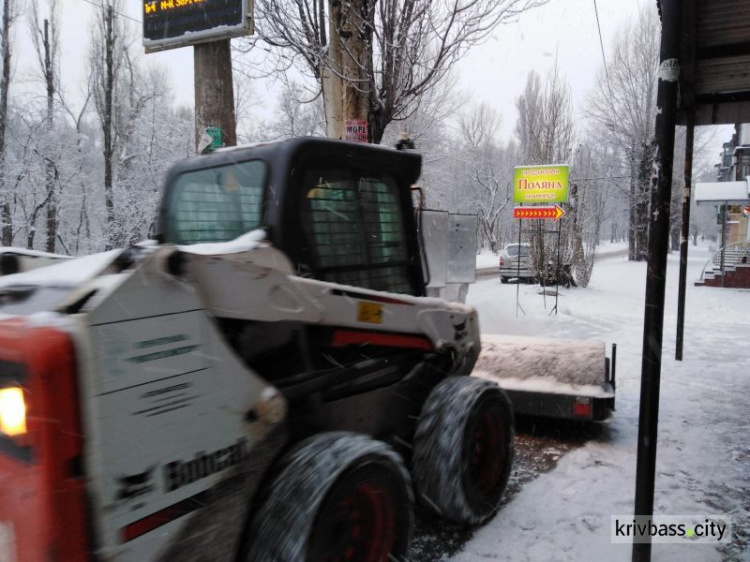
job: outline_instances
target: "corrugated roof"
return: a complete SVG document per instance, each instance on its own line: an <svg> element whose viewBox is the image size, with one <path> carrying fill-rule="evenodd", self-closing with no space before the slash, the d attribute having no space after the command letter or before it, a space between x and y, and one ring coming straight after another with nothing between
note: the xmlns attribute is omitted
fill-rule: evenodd
<svg viewBox="0 0 750 562"><path fill-rule="evenodd" d="M691 99L695 100L697 124L732 124L740 122L750 122L750 0L684 0L682 4L683 27L694 25L694 34L687 27L683 28L682 50L681 103L680 121L685 122L687 105ZM661 0L657 0L657 5L661 11Z"/></svg>
<svg viewBox="0 0 750 562"><path fill-rule="evenodd" d="M697 17L698 29L697 44L699 49L718 46L731 45L747 42L750 35L750 0L698 0L697 5Z"/></svg>

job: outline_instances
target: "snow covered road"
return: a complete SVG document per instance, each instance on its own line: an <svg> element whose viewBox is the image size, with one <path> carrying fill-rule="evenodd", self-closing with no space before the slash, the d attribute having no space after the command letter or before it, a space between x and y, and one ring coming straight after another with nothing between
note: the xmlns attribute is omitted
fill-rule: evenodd
<svg viewBox="0 0 750 562"><path fill-rule="evenodd" d="M610 516L632 513L634 490L646 263L631 263L618 256L597 262L590 288L562 290L558 316L549 316L555 298L537 295L538 286L519 285L520 302L526 314L515 315L516 285L501 285L495 278L479 282L469 290L468 302L478 309L483 332L566 338L592 338L618 343L617 411L611 423L596 438L564 455L554 469L525 485L490 523L477 530L459 553L449 557L456 547L443 549L442 560L461 562L482 560L515 561L630 561L631 547L610 542ZM709 254L704 247L691 247L688 280L684 362L674 361L678 255L669 256L655 511L662 515L725 514L733 517L733 543L720 547L701 545L653 545L654 562L750 561L750 433L747 426L750 419L750 290L719 289L693 286ZM424 543L424 529L418 541Z"/></svg>

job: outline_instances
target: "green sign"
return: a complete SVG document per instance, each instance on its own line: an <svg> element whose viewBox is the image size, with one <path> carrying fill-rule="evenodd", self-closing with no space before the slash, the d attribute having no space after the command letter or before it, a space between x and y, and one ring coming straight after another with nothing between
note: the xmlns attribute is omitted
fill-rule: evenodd
<svg viewBox="0 0 750 562"><path fill-rule="evenodd" d="M543 165L541 166L520 166L514 168L514 203L563 203L568 201L569 181L569 165Z"/></svg>
<svg viewBox="0 0 750 562"><path fill-rule="evenodd" d="M212 143L208 147L211 151L222 147L222 133L220 127L207 127L206 132L210 135L212 139Z"/></svg>

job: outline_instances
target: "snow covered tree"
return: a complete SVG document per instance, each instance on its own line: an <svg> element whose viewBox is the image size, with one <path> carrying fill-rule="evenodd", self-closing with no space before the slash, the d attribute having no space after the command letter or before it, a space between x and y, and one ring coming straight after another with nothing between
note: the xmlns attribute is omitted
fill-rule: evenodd
<svg viewBox="0 0 750 562"><path fill-rule="evenodd" d="M276 109L276 119L265 127L267 137L272 139L287 138L301 136L325 136L325 122L322 98L318 96L309 97L310 92L301 85L294 82L286 82Z"/></svg>
<svg viewBox="0 0 750 562"><path fill-rule="evenodd" d="M525 165L563 163L569 158L573 140L573 130L572 107L570 89L559 74L559 70L556 66L547 77L543 86L538 74L533 71L529 73L524 91L517 101L518 118L516 126L516 135L519 140L522 159Z"/></svg>
<svg viewBox="0 0 750 562"><path fill-rule="evenodd" d="M594 93L591 97L587 112L590 118L601 125L601 131L608 135L610 144L617 147L622 157L622 167L630 179L629 259L639 261L647 258L648 212L651 177L654 154L653 144L658 78L660 39L660 24L655 5L649 4L644 6L637 20L630 23L618 33L608 59L607 67L600 70Z"/></svg>
<svg viewBox="0 0 750 562"><path fill-rule="evenodd" d="M120 14L120 0L105 0L96 8L96 24L90 46L90 65L94 83L94 100L103 135L102 152L104 163L104 194L106 218L106 250L120 246L122 241L117 220L114 193L115 176L114 161L116 149L115 112L120 106L118 83L123 63L124 54L127 48L125 41L125 31Z"/></svg>
<svg viewBox="0 0 750 562"><path fill-rule="evenodd" d="M140 68L132 58L126 58L127 77L124 87L128 94L127 110L119 114L116 126L118 145L116 164L117 180L118 216L120 244L132 244L138 242L154 231L156 210L162 196L162 183L168 167L176 161L194 155L193 134L193 118L188 111L180 111L170 107L171 94L166 71L160 67L150 66L145 69Z"/></svg>
<svg viewBox="0 0 750 562"><path fill-rule="evenodd" d="M360 116L367 121L371 142L379 143L390 121L406 118L415 111L421 97L444 78L469 47L483 41L498 25L510 22L523 11L545 4L547 0L454 0L447 2L436 0L359 0L355 3L346 3L339 0L259 0L256 4L258 37L272 47L278 67L285 70L294 65L312 78L330 102L325 109L327 122L333 119L333 106L345 100L337 87L361 94L351 96L357 102L366 101L366 115Z"/></svg>
<svg viewBox="0 0 750 562"><path fill-rule="evenodd" d="M508 213L503 213L508 209L512 194L511 186L513 162L506 149L498 139L498 132L501 116L494 110L485 104L480 104L460 116L458 125L461 145L463 181L467 188L464 197L472 202L478 215L479 225L479 244L496 253L503 239L503 228L508 226Z"/></svg>
<svg viewBox="0 0 750 562"><path fill-rule="evenodd" d="M2 244L7 247L13 244L13 219L12 206L14 192L10 188L6 166L6 138L8 115L8 104L11 74L11 67L12 53L10 37L12 25L15 17L14 12L15 4L14 0L3 0L2 28L0 30L0 48L2 52L2 73L0 77L0 193L2 208L1 212L2 220Z"/></svg>
<svg viewBox="0 0 750 562"><path fill-rule="evenodd" d="M609 149L594 141L595 136L589 135L573 152L571 164L571 183L569 203L566 207L567 214L564 219L567 225L570 254L569 261L575 281L581 287L588 286L593 271L597 249L601 241L603 226L606 219L611 217L617 209L617 198L609 178L611 174L611 158Z"/></svg>
<svg viewBox="0 0 750 562"><path fill-rule="evenodd" d="M47 5L49 14L48 18L42 18L38 0L32 0L31 5L32 17L30 22L31 34L41 73L45 86L45 103L44 136L47 140L43 147L42 156L45 166L46 241L44 250L55 253L58 233L59 166L52 153L51 146L56 130L55 109L55 101L59 80L59 17L57 0L51 0Z"/></svg>

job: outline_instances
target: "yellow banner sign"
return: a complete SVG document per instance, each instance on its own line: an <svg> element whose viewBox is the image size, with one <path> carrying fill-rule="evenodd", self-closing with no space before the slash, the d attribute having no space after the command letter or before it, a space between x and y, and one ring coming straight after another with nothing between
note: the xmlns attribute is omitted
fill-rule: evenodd
<svg viewBox="0 0 750 562"><path fill-rule="evenodd" d="M569 179L569 165L544 165L542 166L522 166L514 168L514 203L563 203L568 201Z"/></svg>

